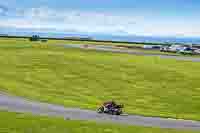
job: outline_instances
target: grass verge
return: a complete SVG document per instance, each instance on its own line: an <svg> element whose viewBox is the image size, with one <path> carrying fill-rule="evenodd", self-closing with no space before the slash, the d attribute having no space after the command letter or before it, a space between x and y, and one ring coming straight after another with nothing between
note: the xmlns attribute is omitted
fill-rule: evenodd
<svg viewBox="0 0 200 133"><path fill-rule="evenodd" d="M80 121L74 121L68 120L66 121L62 119L58 118L39 117L26 114L11 113L5 112L0 112L0 133L95 133L135 133L133 132L142 133L198 133L194 131L190 131L174 130L168 129L148 128L132 126L131 126L108 124L99 124L94 122Z"/></svg>

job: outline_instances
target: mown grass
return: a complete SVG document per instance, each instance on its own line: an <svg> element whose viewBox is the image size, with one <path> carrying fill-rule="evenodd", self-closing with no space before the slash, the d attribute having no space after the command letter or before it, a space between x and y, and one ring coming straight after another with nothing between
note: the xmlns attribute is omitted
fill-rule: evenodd
<svg viewBox="0 0 200 133"><path fill-rule="evenodd" d="M169 129L148 128L132 126L119 125L109 124L102 124L93 122L81 121L76 121L66 120L66 121L60 118L58 118L38 117L26 114L11 113L5 112L0 112L0 133L136 133L187 133L198 133L194 131L173 130Z"/></svg>
<svg viewBox="0 0 200 133"><path fill-rule="evenodd" d="M13 41L12 43L0 42L0 90L13 94L36 100L73 107L77 107L91 109L96 109L99 104L107 100L114 99L124 104L125 104L125 111L129 113L151 116L155 116L179 118L200 120L199 110L200 108L200 82L199 84L200 74L199 70L200 66L200 63L192 62L179 61L168 59L161 59L158 57L150 57L136 56L124 54L117 54L106 52L87 51L75 49L67 49L50 45L43 46L36 44L22 43Z"/></svg>

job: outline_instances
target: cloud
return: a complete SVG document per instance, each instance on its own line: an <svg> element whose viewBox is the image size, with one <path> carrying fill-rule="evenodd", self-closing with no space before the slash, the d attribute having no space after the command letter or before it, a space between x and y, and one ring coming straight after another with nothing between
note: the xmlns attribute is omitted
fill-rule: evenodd
<svg viewBox="0 0 200 133"><path fill-rule="evenodd" d="M63 31L71 31L71 30L79 32L103 33L113 33L123 31L126 29L126 26L136 25L136 20L127 16L120 16L117 14L104 13L96 12L78 11L66 10L61 11L63 10L58 11L43 7L44 8L33 8L25 10L17 9L16 12L16 17L12 18L5 19L0 21L0 26L8 27L21 28L30 28L39 29L41 30L46 28L51 29Z"/></svg>
<svg viewBox="0 0 200 133"><path fill-rule="evenodd" d="M8 10L8 8L6 6L0 5L0 16L3 16L7 14Z"/></svg>
<svg viewBox="0 0 200 133"><path fill-rule="evenodd" d="M46 7L39 7L41 8L16 9L14 13L7 18L0 18L0 27L4 27L20 29L33 29L39 31L65 32L69 32L74 31L72 32L93 33L98 33L118 35L159 35L161 36L178 35L196 36L200 35L200 23L196 23L194 24L190 22L180 20L178 21L161 20L155 17L153 18L140 14L133 13L111 12L100 12L90 11L68 10L58 10L50 9Z"/></svg>

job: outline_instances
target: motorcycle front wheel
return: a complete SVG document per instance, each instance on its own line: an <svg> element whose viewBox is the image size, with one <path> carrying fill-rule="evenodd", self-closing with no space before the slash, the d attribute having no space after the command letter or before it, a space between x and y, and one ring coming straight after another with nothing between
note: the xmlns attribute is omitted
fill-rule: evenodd
<svg viewBox="0 0 200 133"><path fill-rule="evenodd" d="M103 113L104 112L104 108L102 107L101 107L97 109L97 113Z"/></svg>

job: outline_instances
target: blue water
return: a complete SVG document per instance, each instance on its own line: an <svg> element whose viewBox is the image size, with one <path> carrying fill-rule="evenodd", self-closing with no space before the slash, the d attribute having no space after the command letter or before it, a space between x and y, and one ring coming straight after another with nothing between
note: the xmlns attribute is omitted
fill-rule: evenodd
<svg viewBox="0 0 200 133"><path fill-rule="evenodd" d="M172 43L177 43L200 44L200 38L179 37L159 37L137 36L121 36L115 35L97 34L79 33L53 33L47 32L49 33L42 32L44 33L39 32L21 31L7 31L3 30L5 31L0 31L0 34L16 35L21 36L31 36L35 34L39 35L42 37L53 37L57 38L70 37L89 37L93 39L102 40L122 41L135 42L142 42L159 43L167 43L165 42Z"/></svg>

